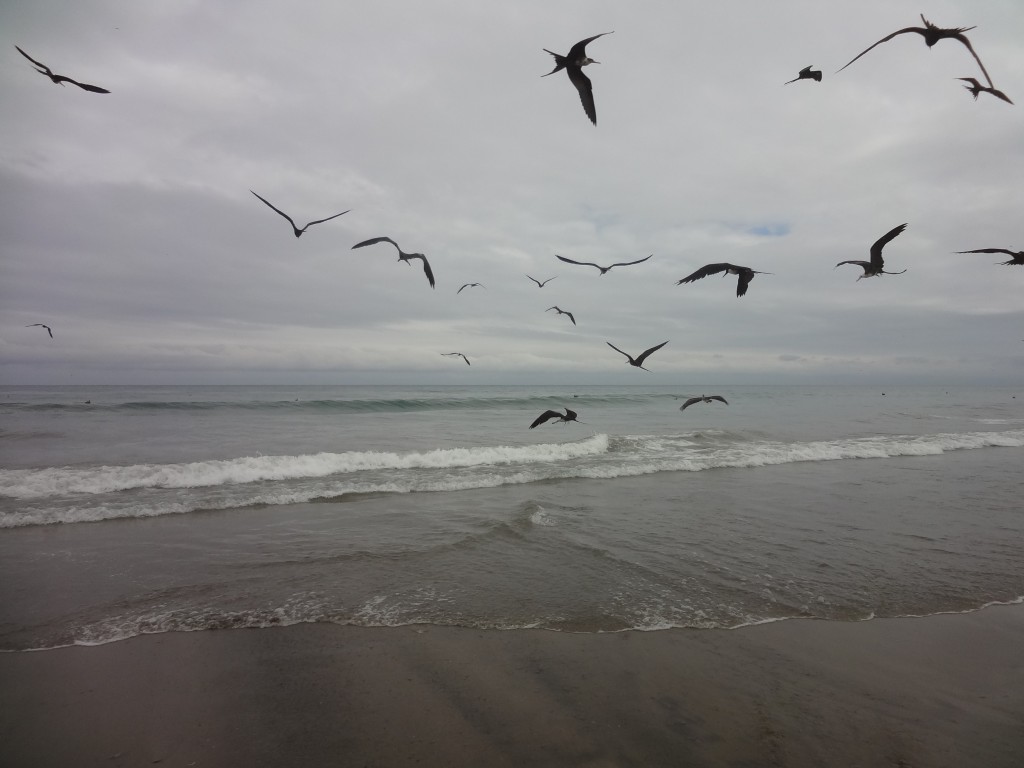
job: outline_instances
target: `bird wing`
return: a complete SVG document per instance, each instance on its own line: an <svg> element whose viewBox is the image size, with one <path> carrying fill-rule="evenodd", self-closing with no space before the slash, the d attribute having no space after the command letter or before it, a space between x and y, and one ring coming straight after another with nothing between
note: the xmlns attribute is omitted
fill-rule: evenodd
<svg viewBox="0 0 1024 768"><path fill-rule="evenodd" d="M871 246L870 253L871 258L870 260L871 266L877 269L881 269L884 265L882 254L882 250L885 245L903 232L908 224L904 223L894 228L881 237Z"/></svg>
<svg viewBox="0 0 1024 768"><path fill-rule="evenodd" d="M387 242L393 245L401 254L401 250L397 243L388 237L378 237L369 239L356 244L351 248L354 249L382 242Z"/></svg>
<svg viewBox="0 0 1024 768"><path fill-rule="evenodd" d="M44 74L52 74L50 68L40 62L37 61L30 56L23 50L19 47L15 46L18 51L26 58L35 65L45 71Z"/></svg>
<svg viewBox="0 0 1024 768"><path fill-rule="evenodd" d="M733 265L726 263L716 263L706 265L678 281L676 284L689 283L703 278L729 269Z"/></svg>
<svg viewBox="0 0 1024 768"><path fill-rule="evenodd" d="M651 354L667 344L669 342L667 341L646 350L642 354L638 356L636 360L639 365L642 365L645 359Z"/></svg>
<svg viewBox="0 0 1024 768"><path fill-rule="evenodd" d="M860 53L849 62L838 70L837 73L844 69L878 45L888 41L901 34L912 32L923 34L923 29L916 27L908 27L899 30L881 39Z"/></svg>
<svg viewBox="0 0 1024 768"><path fill-rule="evenodd" d="M292 224L293 228L297 229L296 225L290 216L277 208L272 204L264 198L256 193L254 191L250 190L252 194L262 201L269 207L287 220Z"/></svg>
<svg viewBox="0 0 1024 768"><path fill-rule="evenodd" d="M564 419L565 421L569 421L576 420L578 413L570 409L566 408L566 413Z"/></svg>
<svg viewBox="0 0 1024 768"><path fill-rule="evenodd" d="M984 249L979 249L960 252L956 252L960 254L975 253L1003 253L1014 257L1018 254L1007 249L999 248L982 248Z"/></svg>
<svg viewBox="0 0 1024 768"><path fill-rule="evenodd" d="M529 428L532 429L539 425L544 423L553 418L562 418L562 414L552 410L547 410L535 419Z"/></svg>
<svg viewBox="0 0 1024 768"><path fill-rule="evenodd" d="M724 397L716 395L711 395L713 396L708 396L708 399L712 400L716 400L728 405L727 401Z"/></svg>
<svg viewBox="0 0 1024 768"><path fill-rule="evenodd" d="M860 266L866 270L872 266L870 262L859 260L845 260L847 261L842 261L836 264L836 267L847 264L854 264Z"/></svg>
<svg viewBox="0 0 1024 768"><path fill-rule="evenodd" d="M651 258L653 254L649 255L649 256L639 260L629 262L621 263L616 263L609 266L609 269L613 267L620 266L625 266L637 264L645 261Z"/></svg>
<svg viewBox="0 0 1024 768"><path fill-rule="evenodd" d="M978 64L988 83L990 88L994 88L994 85L992 81L980 59L977 55L970 42L966 36L959 32L951 37L961 42L970 52Z"/></svg>
<svg viewBox="0 0 1024 768"><path fill-rule="evenodd" d="M543 287L543 284L539 281L532 277L528 275L524 275L526 276L532 281L536 283L539 287Z"/></svg>
<svg viewBox="0 0 1024 768"><path fill-rule="evenodd" d="M621 354L625 356L632 362L634 359L632 356L618 348L609 342L606 342L606 344Z"/></svg>
<svg viewBox="0 0 1024 768"><path fill-rule="evenodd" d="M605 35L613 33L614 32L602 33L582 40L573 45L565 58L572 60L577 59L585 54L586 45L598 38Z"/></svg>
<svg viewBox="0 0 1024 768"><path fill-rule="evenodd" d="M680 408L681 411L694 404L702 401L702 398L696 397L688 398Z"/></svg>
<svg viewBox="0 0 1024 768"><path fill-rule="evenodd" d="M428 261L427 261L426 257L421 254L415 254L409 257L412 258L419 258L423 263L423 269L431 287L435 288L435 279Z"/></svg>
<svg viewBox="0 0 1024 768"><path fill-rule="evenodd" d="M756 273L750 268L749 270L743 270L738 274L737 293L737 297L742 297L747 291L748 286Z"/></svg>
<svg viewBox="0 0 1024 768"><path fill-rule="evenodd" d="M69 82L87 91L98 93L110 93L109 90L89 84L80 82L66 76L60 75L52 75L54 80L60 82Z"/></svg>
<svg viewBox="0 0 1024 768"><path fill-rule="evenodd" d="M588 117L595 126L596 124L596 110L592 88L592 83L580 67L572 66L568 66L566 69L570 80L577 89L583 107Z"/></svg>
<svg viewBox="0 0 1024 768"><path fill-rule="evenodd" d="M345 211L326 218L309 222L303 229L307 228L312 225L325 222L338 217L347 213L352 209L350 209Z"/></svg>
<svg viewBox="0 0 1024 768"><path fill-rule="evenodd" d="M602 269L599 265L591 262L581 262L566 258L556 254L556 258L565 262L578 265L585 265L594 266L595 268Z"/></svg>
<svg viewBox="0 0 1024 768"><path fill-rule="evenodd" d="M562 314L566 314L570 319L574 326L576 325L576 322L572 313L571 312L563 311Z"/></svg>

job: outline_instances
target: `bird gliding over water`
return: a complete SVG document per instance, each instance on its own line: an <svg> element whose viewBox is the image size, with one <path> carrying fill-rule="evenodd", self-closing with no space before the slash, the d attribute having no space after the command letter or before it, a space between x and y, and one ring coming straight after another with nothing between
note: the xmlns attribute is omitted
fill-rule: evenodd
<svg viewBox="0 0 1024 768"><path fill-rule="evenodd" d="M812 79L819 82L822 80L822 72L819 70L812 70L811 66L808 66L799 71L798 76L792 80L788 81L783 84L789 84L798 80L805 79Z"/></svg>
<svg viewBox="0 0 1024 768"><path fill-rule="evenodd" d="M1015 252L1008 249L998 248L985 248L960 252L955 252L959 254L980 253L1002 253L1011 256L1010 260L998 263L1001 265L1024 265L1024 250Z"/></svg>
<svg viewBox="0 0 1024 768"><path fill-rule="evenodd" d="M647 261L649 259L654 255L652 254L645 258L634 261L622 263L615 263L605 267L603 267L595 263L589 262L581 262L566 258L556 254L556 258L557 258L564 262L577 265L584 265L593 266L600 270L600 274L604 275L614 267L619 266L625 266L632 265Z"/></svg>
<svg viewBox="0 0 1024 768"><path fill-rule="evenodd" d="M464 288L469 287L480 287L487 288L483 284L478 282L468 283L464 284L458 289L457 294L461 293Z"/></svg>
<svg viewBox="0 0 1024 768"><path fill-rule="evenodd" d="M608 342L606 344L627 358L627 364L645 370L650 370L643 367L643 363L648 356L668 343L667 341L646 350L635 358Z"/></svg>
<svg viewBox="0 0 1024 768"><path fill-rule="evenodd" d="M557 306L553 306L544 311L549 311L554 310L560 315L567 315L574 326L577 324L572 313L567 311L562 310Z"/></svg>
<svg viewBox="0 0 1024 768"><path fill-rule="evenodd" d="M559 419L562 423L566 423L573 421L580 423L577 418L578 413L566 408L565 416L553 410L547 410L535 419L529 428L532 429L552 419Z"/></svg>
<svg viewBox="0 0 1024 768"><path fill-rule="evenodd" d="M466 356L462 353L456 352L450 353L439 353L443 356L457 356L461 357L465 361L467 365L470 365L470 362Z"/></svg>
<svg viewBox="0 0 1024 768"><path fill-rule="evenodd" d="M708 396L702 395L699 397L693 397L686 400L680 408L681 411L694 404L702 402L705 403L710 403L713 401L719 401L727 405L729 404L724 397L717 395Z"/></svg>
<svg viewBox="0 0 1024 768"><path fill-rule="evenodd" d="M538 288L543 288L546 284L557 277L557 276L548 279L543 281L543 282L538 280L527 274L526 276L532 281L537 284Z"/></svg>
<svg viewBox="0 0 1024 768"><path fill-rule="evenodd" d="M391 244L398 250L399 256L399 260L410 264L412 259L420 259L423 264L424 272L432 289L435 285L435 280L430 266L425 256L421 253L405 253L398 245L395 241L386 236L382 236L363 241L353 246L354 249L382 242L387 242Z"/></svg>
<svg viewBox="0 0 1024 768"><path fill-rule="evenodd" d="M298 228L292 218L287 214L277 208L264 198L250 189L251 193L273 210L286 219L291 225L296 238L300 237L307 228L312 225L325 222L349 212L348 210L320 220L311 221L301 228Z"/></svg>
<svg viewBox="0 0 1024 768"><path fill-rule="evenodd" d="M903 274L906 270L898 272L887 272L883 270L884 265L882 250L885 245L904 231L908 224L904 223L892 229L876 241L870 248L870 261L848 260L837 263L836 267L846 264L856 264L863 268L864 274L858 276L857 280L883 274Z"/></svg>
<svg viewBox="0 0 1024 768"><path fill-rule="evenodd" d="M971 93L976 101L980 92L984 92L989 93L1011 104L1014 104L1003 92L994 88L981 85L976 78L971 77L955 78L971 84L963 86Z"/></svg>
<svg viewBox="0 0 1024 768"><path fill-rule="evenodd" d="M20 53L37 67L36 71L48 77L54 83L63 86L64 82L69 82L85 90L96 93L107 94L111 92L109 90L93 85L79 82L62 75L54 74L50 68L43 64L35 60L19 47L15 46Z"/></svg>
<svg viewBox="0 0 1024 768"><path fill-rule="evenodd" d="M564 68L570 80L577 90L584 109L591 122L596 126L596 111L591 80L582 72L582 67L594 63L601 63L586 56L585 48L587 44L604 35L613 33L609 32L596 35L583 40L574 45L566 56L562 56L546 49L542 49L555 58L556 65L554 69L542 77L549 76Z"/></svg>
<svg viewBox="0 0 1024 768"><path fill-rule="evenodd" d="M677 285L694 281L721 272L725 275L732 274L738 275L737 292L737 298L745 295L748 286L755 274L772 274L754 270L748 267L734 265L727 263L716 263L706 265L687 276L677 281Z"/></svg>

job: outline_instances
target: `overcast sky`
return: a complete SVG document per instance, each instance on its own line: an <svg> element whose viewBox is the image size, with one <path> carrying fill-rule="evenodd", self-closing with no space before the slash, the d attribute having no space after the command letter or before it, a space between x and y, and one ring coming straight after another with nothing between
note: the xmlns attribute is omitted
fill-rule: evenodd
<svg viewBox="0 0 1024 768"><path fill-rule="evenodd" d="M1008 256L953 253L988 246L1024 250L1024 5L1020 0L622 2L449 0L357 3L201 0L37 0L0 4L0 382L9 384L184 383L814 383L905 382L1017 384L1024 375L1024 267L998 266ZM1016 104L982 94L975 102L955 77L983 77L966 47L947 39L928 50L919 34L899 35L837 74L836 70L880 37L920 22L920 12L941 27L963 26L992 79ZM541 78L574 42L614 29L588 46L598 121L591 125L565 72ZM857 281L861 269L837 261L866 258L874 240L905 221L908 229L885 247L886 268L907 273ZM740 299L732 275L676 286L678 279L713 261L763 269ZM429 258L438 283L432 291L418 263L402 264L387 243L351 251L358 241L384 235ZM54 85L17 52L15 44L58 73L108 88L108 96ZM352 209L295 239L287 222L250 194L252 189L303 223ZM654 257L607 273L559 262L554 255L604 264ZM668 340L640 372L605 342L633 354ZM824 79L783 84L809 63ZM553 304L573 313L578 325L551 310ZM441 352L465 352L473 366ZM553 280L540 290L526 275Z"/></svg>

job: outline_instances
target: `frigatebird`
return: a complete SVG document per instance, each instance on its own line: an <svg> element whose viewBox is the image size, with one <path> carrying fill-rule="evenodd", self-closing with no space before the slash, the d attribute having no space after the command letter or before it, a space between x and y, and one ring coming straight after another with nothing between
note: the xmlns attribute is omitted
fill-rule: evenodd
<svg viewBox="0 0 1024 768"><path fill-rule="evenodd" d="M576 322L572 313L567 311L562 310L557 306L553 306L544 311L555 310L558 314L562 314L567 315L575 327Z"/></svg>
<svg viewBox="0 0 1024 768"><path fill-rule="evenodd" d="M532 281L536 283L539 288L543 288L545 284L551 281L551 280L556 279L557 276L548 279L542 282L526 274L527 277Z"/></svg>
<svg viewBox="0 0 1024 768"><path fill-rule="evenodd" d="M293 219L287 214L277 208L263 197L251 190L251 193L273 210L286 219L291 225L296 238L300 237L307 228L312 225L325 222L349 212L348 210L320 220L311 221L300 229L296 225Z"/></svg>
<svg viewBox="0 0 1024 768"><path fill-rule="evenodd" d="M50 337L53 338L53 334L51 328L47 325L40 323L33 323L24 327L34 327L38 326L42 327L46 329Z"/></svg>
<svg viewBox="0 0 1024 768"><path fill-rule="evenodd" d="M593 266L600 270L601 275L605 274L614 267L619 266L626 266L641 263L651 258L653 254L639 260L622 263L615 263L605 267L599 265L591 262L581 262L566 258L556 254L556 258L557 258L564 262L577 265L584 265Z"/></svg>
<svg viewBox="0 0 1024 768"><path fill-rule="evenodd" d="M992 87L984 86L980 84L976 78L970 77L955 78L967 82L971 84L963 87L969 91L976 101L980 92L984 92L989 93L1011 104L1014 104L1006 95L1005 93Z"/></svg>
<svg viewBox="0 0 1024 768"><path fill-rule="evenodd" d="M15 46L20 53L37 67L36 71L48 77L52 82L63 86L64 82L69 82L85 90L96 93L107 94L111 92L109 90L93 85L76 81L66 76L56 74L47 66L35 60L19 47Z"/></svg>
<svg viewBox="0 0 1024 768"><path fill-rule="evenodd" d="M552 419L558 419L563 423L567 423L574 420L578 423L583 423L578 421L576 412L566 408L565 415L553 410L547 410L535 419L529 428L532 429Z"/></svg>
<svg viewBox="0 0 1024 768"><path fill-rule="evenodd" d="M887 272L883 270L884 265L882 250L885 245L903 232L908 224L904 223L892 229L876 241L870 248L870 261L848 260L837 263L836 267L846 264L856 264L863 268L864 274L858 276L857 280L883 274L903 274L906 270L898 272Z"/></svg>
<svg viewBox="0 0 1024 768"><path fill-rule="evenodd" d="M702 402L709 403L716 400L728 405L728 403L724 397L718 395L706 396L702 394L700 397L692 397L686 400L680 408L681 412L691 405Z"/></svg>
<svg viewBox="0 0 1024 768"><path fill-rule="evenodd" d="M606 344L627 358L627 364L646 370L650 370L643 367L643 363L648 356L668 343L667 341L646 350L635 358L608 342Z"/></svg>
<svg viewBox="0 0 1024 768"><path fill-rule="evenodd" d="M468 283L464 284L458 289L457 294L461 293L462 290L467 287L482 287L487 288L483 284L478 282Z"/></svg>
<svg viewBox="0 0 1024 768"><path fill-rule="evenodd" d="M805 79L812 79L819 82L822 80L822 72L818 70L812 70L811 66L808 66L799 71L798 76L792 80L788 81L783 84L789 84L798 80Z"/></svg>
<svg viewBox="0 0 1024 768"><path fill-rule="evenodd" d="M594 63L601 63L586 56L585 49L586 45L596 39L612 32L595 35L574 44L566 56L562 56L546 49L542 49L554 57L556 65L553 70L542 77L549 76L564 68L570 80L577 90L584 109L591 122L596 126L596 111L591 80L582 72L582 67Z"/></svg>
<svg viewBox="0 0 1024 768"><path fill-rule="evenodd" d="M981 69L991 88L993 83L980 59L977 55L968 39L963 33L976 27L958 28L940 28L929 21L921 14L922 22L926 25L922 27L907 27L899 30L881 39L863 51L836 72L841 71L878 45L888 41L899 35L906 33L916 33L921 35L929 48L933 46L941 39L954 39L960 42L969 50Z"/></svg>
<svg viewBox="0 0 1024 768"><path fill-rule="evenodd" d="M977 253L1002 253L1011 256L1010 260L998 264L1003 265L1024 265L1024 251L1014 252L1008 249L998 248L985 248L960 252L955 252L960 254Z"/></svg>
<svg viewBox="0 0 1024 768"><path fill-rule="evenodd" d="M398 250L399 256L399 260L410 264L412 259L420 259L423 263L424 272L432 289L435 285L435 279L428 261L422 253L406 253L400 248L396 242L388 237L378 237L360 242L353 246L354 249L382 242L387 242L393 245Z"/></svg>
<svg viewBox="0 0 1024 768"><path fill-rule="evenodd" d="M467 365L470 365L470 361L468 359L464 354L457 352L450 353L440 353L441 355L446 356L458 356L463 358Z"/></svg>
<svg viewBox="0 0 1024 768"><path fill-rule="evenodd" d="M754 270L748 267L734 265L727 263L716 263L706 265L680 280L675 284L689 283L720 272L724 275L733 274L738 275L737 292L737 297L743 297L747 291L748 286L755 274L772 274Z"/></svg>

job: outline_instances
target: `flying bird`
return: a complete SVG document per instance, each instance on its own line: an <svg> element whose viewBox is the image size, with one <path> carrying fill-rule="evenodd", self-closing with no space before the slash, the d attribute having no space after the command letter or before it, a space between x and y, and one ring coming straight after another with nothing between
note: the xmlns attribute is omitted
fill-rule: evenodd
<svg viewBox="0 0 1024 768"><path fill-rule="evenodd" d="M566 56L562 56L546 49L542 49L554 57L556 65L554 69L542 77L549 76L564 68L570 80L577 90L584 109L591 122L596 126L596 111L591 80L582 72L582 67L594 63L601 63L586 56L585 49L586 45L609 32L596 35L583 40L574 45Z"/></svg>
<svg viewBox="0 0 1024 768"><path fill-rule="evenodd" d="M882 250L885 245L903 232L908 224L904 223L892 229L876 241L870 248L870 261L848 260L839 262L836 267L846 264L856 264L863 268L864 274L858 276L857 280L883 274L903 274L906 270L898 272L887 272L883 270L884 265Z"/></svg>
<svg viewBox="0 0 1024 768"><path fill-rule="evenodd" d="M930 22L921 14L922 22L926 25L922 27L907 27L899 30L881 39L863 51L836 72L841 71L878 45L888 41L899 35L906 33L916 33L921 35L929 49L942 39L953 39L962 43L970 52L975 59L989 84L989 87L993 87L993 83L980 59L977 55L968 39L963 33L976 27L958 28L941 28Z"/></svg>
<svg viewBox="0 0 1024 768"><path fill-rule="evenodd" d="M566 408L565 415L553 410L547 410L535 419L529 428L532 429L552 419L557 419L564 423L575 421L578 423L583 423L578 421L576 412Z"/></svg>
<svg viewBox="0 0 1024 768"><path fill-rule="evenodd" d="M724 397L717 395L708 396L702 395L699 397L693 397L686 400L682 406L680 406L680 410L682 411L694 404L702 402L706 403L710 403L713 401L719 401L727 405L729 404Z"/></svg>
<svg viewBox="0 0 1024 768"><path fill-rule="evenodd" d="M526 276L532 281L536 283L539 288L543 288L545 284L558 277L556 276L548 279L542 282L535 279L527 274Z"/></svg>
<svg viewBox="0 0 1024 768"><path fill-rule="evenodd" d="M300 237L307 228L312 225L328 221L349 212L348 210L320 220L311 221L300 229L296 225L293 219L287 214L277 208L264 198L250 190L256 197L269 207L287 220L291 225L296 238Z"/></svg>
<svg viewBox="0 0 1024 768"><path fill-rule="evenodd" d="M737 292L737 297L743 297L747 291L748 286L755 274L772 274L754 270L748 267L734 265L727 263L715 263L706 265L687 276L679 280L676 284L690 283L713 274L723 273L723 276L730 274L738 275Z"/></svg>
<svg viewBox="0 0 1024 768"><path fill-rule="evenodd" d="M606 344L627 358L627 364L646 370L650 370L643 367L643 363L648 356L662 347L669 342L667 341L646 350L641 354L635 358L608 342Z"/></svg>
<svg viewBox="0 0 1024 768"><path fill-rule="evenodd" d="M622 263L615 263L605 267L589 262L581 262L566 258L556 254L556 258L557 258L564 262L579 265L587 265L595 267L600 270L601 275L605 274L614 267L619 266L626 266L641 263L651 258L653 254L640 260Z"/></svg>
<svg viewBox="0 0 1024 768"><path fill-rule="evenodd" d="M24 327L37 327L37 326L45 328L51 338L53 338L53 334L51 328L47 325L40 323L33 323Z"/></svg>
<svg viewBox="0 0 1024 768"><path fill-rule="evenodd" d="M458 356L463 358L467 365L470 365L470 361L468 359L464 354L457 352L450 353L440 353L441 355L446 356Z"/></svg>
<svg viewBox="0 0 1024 768"><path fill-rule="evenodd" d="M52 82L63 86L64 82L69 82L83 89L91 92L105 94L110 93L109 90L93 85L76 81L68 77L53 73L51 69L42 63L35 60L19 47L15 46L18 51L26 58L36 66L36 71L48 77Z"/></svg>
<svg viewBox="0 0 1024 768"><path fill-rule="evenodd" d="M360 242L353 246L354 249L382 242L387 242L395 246L399 254L399 260L410 264L412 259L420 259L423 263L424 272L432 289L435 285L435 279L428 261L422 253L407 253L403 252L396 242L388 237L378 237Z"/></svg>
<svg viewBox="0 0 1024 768"><path fill-rule="evenodd" d="M980 84L976 78L971 77L955 78L967 82L971 84L963 87L969 91L976 101L980 92L984 92L989 93L1011 104L1014 104L1006 95L1005 93L992 87L984 86Z"/></svg>
<svg viewBox="0 0 1024 768"><path fill-rule="evenodd" d="M570 312L561 310L558 306L553 306L544 311L555 310L558 314L563 315L561 314L567 315L575 327L576 322L572 313Z"/></svg>
<svg viewBox="0 0 1024 768"><path fill-rule="evenodd" d="M1011 256L1010 260L998 264L1003 265L1024 265L1024 251L1014 252L1010 250L1001 248L984 248L982 249L971 250L956 253L962 254L975 253L1002 253Z"/></svg>
<svg viewBox="0 0 1024 768"><path fill-rule="evenodd" d="M792 80L788 81L783 84L788 84L803 79L812 79L819 82L822 80L822 72L818 70L812 70L811 66L808 66L799 71L798 76Z"/></svg>
<svg viewBox="0 0 1024 768"><path fill-rule="evenodd" d="M467 287L480 287L487 288L483 284L478 282L468 283L464 284L458 289L457 294L461 293L461 291Z"/></svg>

